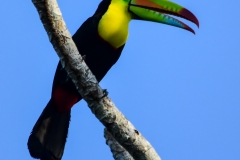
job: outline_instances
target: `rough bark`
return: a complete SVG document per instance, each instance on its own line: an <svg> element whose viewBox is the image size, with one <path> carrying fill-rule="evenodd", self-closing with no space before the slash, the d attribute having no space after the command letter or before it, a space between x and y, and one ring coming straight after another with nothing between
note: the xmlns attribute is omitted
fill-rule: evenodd
<svg viewBox="0 0 240 160"><path fill-rule="evenodd" d="M111 134L111 133L106 130L108 129L104 129L104 136L106 140L106 143L110 148L113 155L113 158L116 160L134 160L132 156L117 142Z"/></svg>
<svg viewBox="0 0 240 160"><path fill-rule="evenodd" d="M51 42L60 59L63 66L70 76L79 92L87 103L92 112L107 129L120 144L131 154L134 159L139 160L160 160L160 158L154 149L151 145L134 127L123 115L115 106L111 100L103 94L104 92L99 85L96 79L87 66L78 51L74 43L63 19L59 8L56 0L32 0L40 16L40 18Z"/></svg>

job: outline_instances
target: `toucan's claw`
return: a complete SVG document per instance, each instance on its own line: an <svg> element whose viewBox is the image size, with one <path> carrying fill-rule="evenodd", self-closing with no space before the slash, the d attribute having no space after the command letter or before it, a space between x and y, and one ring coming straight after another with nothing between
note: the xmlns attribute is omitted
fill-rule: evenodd
<svg viewBox="0 0 240 160"><path fill-rule="evenodd" d="M103 89L103 96L101 98L107 97L109 93L107 90L108 89Z"/></svg>
<svg viewBox="0 0 240 160"><path fill-rule="evenodd" d="M85 62L86 59L86 55L83 55L82 58Z"/></svg>

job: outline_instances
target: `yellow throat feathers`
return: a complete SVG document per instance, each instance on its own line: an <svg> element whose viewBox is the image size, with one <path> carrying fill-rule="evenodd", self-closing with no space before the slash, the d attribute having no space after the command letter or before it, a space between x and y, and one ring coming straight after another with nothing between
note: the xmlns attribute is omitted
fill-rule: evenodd
<svg viewBox="0 0 240 160"><path fill-rule="evenodd" d="M111 4L110 4L108 9L101 19L98 26L98 32L101 37L102 38L112 46L115 48L118 48L124 44L125 44L126 41L128 37L128 25L131 19L131 16L129 12L128 11L128 4L120 0L112 0Z"/></svg>

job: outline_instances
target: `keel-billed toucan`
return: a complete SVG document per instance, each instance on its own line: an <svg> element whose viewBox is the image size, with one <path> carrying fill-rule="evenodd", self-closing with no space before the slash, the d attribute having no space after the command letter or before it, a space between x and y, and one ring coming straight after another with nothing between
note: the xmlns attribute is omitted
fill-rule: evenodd
<svg viewBox="0 0 240 160"><path fill-rule="evenodd" d="M98 81L101 81L109 70L117 61L120 56L128 37L128 28L130 20L143 20L156 22L170 25L184 29L194 33L192 29L177 19L170 16L171 15L184 18L194 23L199 27L199 23L196 17L188 10L175 3L168 0L102 0L93 16L92 16L86 20L72 37L80 53L85 56L85 61L88 66ZM51 98L37 121L28 140L28 148L32 157L44 160L50 160L61 159L63 154L69 126L70 116L70 112L73 105L82 99L68 75L62 67L60 62L57 67L53 83Z"/></svg>

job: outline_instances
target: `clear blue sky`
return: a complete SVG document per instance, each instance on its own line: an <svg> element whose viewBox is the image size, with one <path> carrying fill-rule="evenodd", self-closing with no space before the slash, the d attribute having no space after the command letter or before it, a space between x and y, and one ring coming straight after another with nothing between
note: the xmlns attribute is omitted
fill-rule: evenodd
<svg viewBox="0 0 240 160"><path fill-rule="evenodd" d="M121 111L150 142L164 160L240 160L240 40L239 1L231 1L224 2L211 0L207 1L174 0L192 11L198 18L200 22L200 29L189 23L196 31L196 35L180 29L155 23L136 21L131 21L129 38L120 60L111 70L101 83L102 87L108 89L110 97ZM35 8L30 0L26 1L2 1L0 3L1 8L0 21L1 44L0 65L1 70L0 83L0 104L1 108L0 123L0 160L13 160L18 159L31 160L27 148L27 140L32 128L50 97L52 81L57 63L58 58L49 41ZM111 160L112 156L103 137L103 127L89 110L85 102L80 102L73 108L70 129L63 160L77 160L81 159L94 160ZM92 15L100 0L83 1L73 0L71 1L58 1L64 17L71 34L75 32L85 19Z"/></svg>

